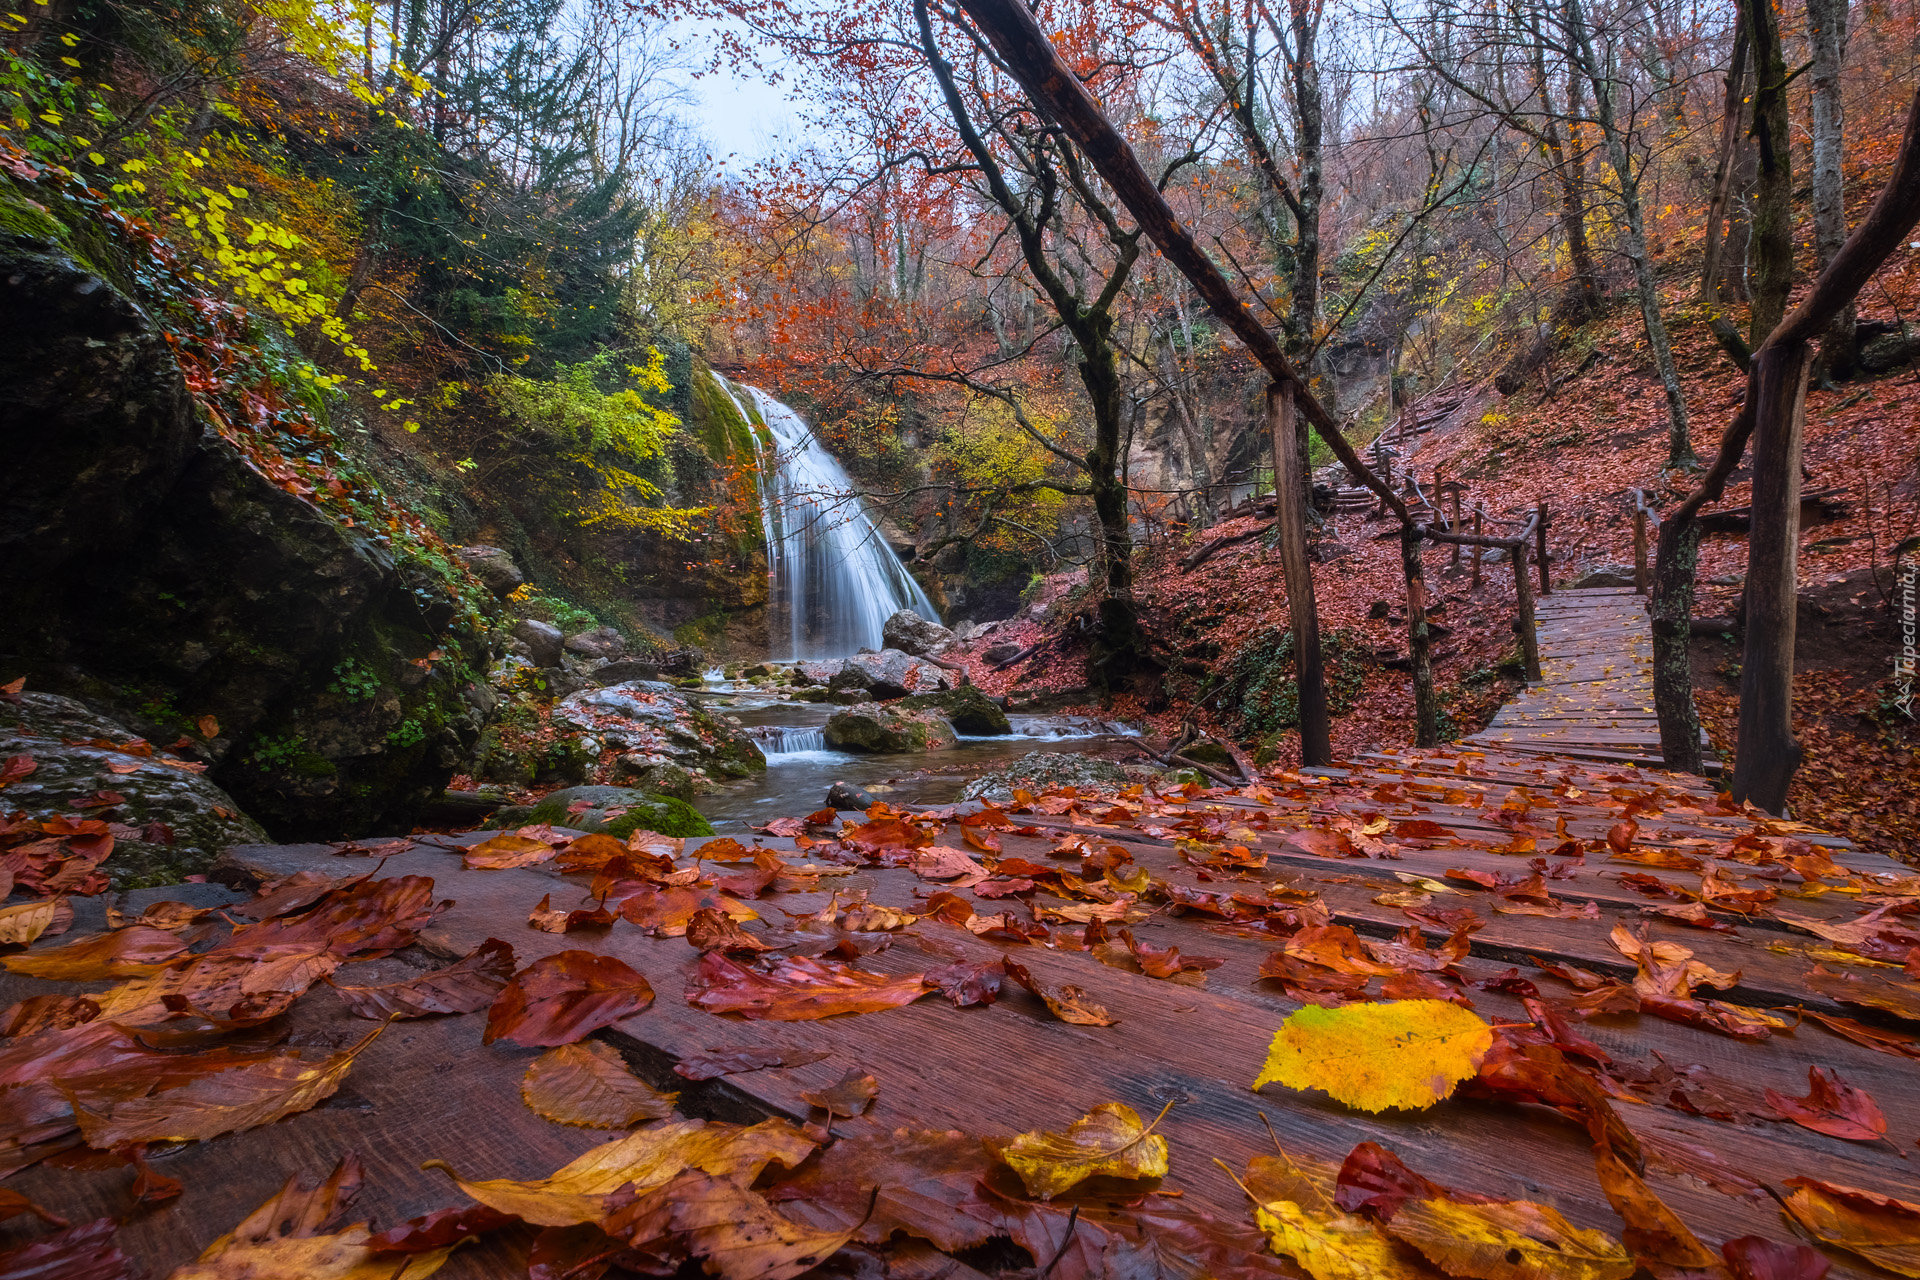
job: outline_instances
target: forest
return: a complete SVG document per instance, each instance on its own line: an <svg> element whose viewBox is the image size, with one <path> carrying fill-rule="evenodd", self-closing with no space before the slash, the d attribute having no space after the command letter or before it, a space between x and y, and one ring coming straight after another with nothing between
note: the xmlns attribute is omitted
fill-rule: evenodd
<svg viewBox="0 0 1920 1280"><path fill-rule="evenodd" d="M1784 1279L1920 1274L1920 872L1920 631L1920 9L1903 0L33 0L0 22L0 755L0 1280L716 1276L723 1280Z"/></svg>

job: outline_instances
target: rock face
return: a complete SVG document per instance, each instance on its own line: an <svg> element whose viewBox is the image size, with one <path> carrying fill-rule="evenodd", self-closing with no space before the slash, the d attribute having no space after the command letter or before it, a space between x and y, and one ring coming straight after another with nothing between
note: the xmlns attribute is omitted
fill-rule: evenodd
<svg viewBox="0 0 1920 1280"><path fill-rule="evenodd" d="M898 650L910 655L923 657L937 652L955 639L954 633L938 623L926 620L912 610L902 609L890 616L883 625L883 643L885 648Z"/></svg>
<svg viewBox="0 0 1920 1280"><path fill-rule="evenodd" d="M1050 789L1068 786L1114 789L1137 781L1124 767L1110 761L1069 753L1051 753L1035 752L1001 769L981 776L968 783L962 792L961 799L1011 800L1015 788L1038 794Z"/></svg>
<svg viewBox="0 0 1920 1280"><path fill-rule="evenodd" d="M563 648L563 637L559 628L538 619L521 619L512 629L512 636L527 646L530 659L535 667L552 668L560 665Z"/></svg>
<svg viewBox="0 0 1920 1280"><path fill-rule="evenodd" d="M661 673L658 664L640 659L617 659L591 669L588 674L597 683L604 686L633 681L657 681Z"/></svg>
<svg viewBox="0 0 1920 1280"><path fill-rule="evenodd" d="M476 740L492 695L474 680L489 660L478 616L456 593L457 563L444 548L351 526L268 479L235 447L201 424L161 331L118 289L41 241L0 234L0 454L15 477L0 517L0 595L9 605L0 633L0 670L28 676L28 687L73 695L155 742L191 736L213 766L209 776L277 837L337 836L399 825L440 790Z"/></svg>
<svg viewBox="0 0 1920 1280"><path fill-rule="evenodd" d="M894 706L906 710L938 710L959 733L975 736L992 736L1012 733L1012 727L1004 709L974 687L969 687L931 694L916 695L898 701Z"/></svg>
<svg viewBox="0 0 1920 1280"><path fill-rule="evenodd" d="M542 824L609 835L622 840L635 831L650 831L677 837L712 835L714 830L702 815L681 800L636 789L613 786L576 786L550 793L533 806L519 806L499 811L488 825L497 829Z"/></svg>
<svg viewBox="0 0 1920 1280"><path fill-rule="evenodd" d="M942 668L899 650L889 648L877 653L856 655L847 659L828 682L830 689L865 689L878 699L900 698L919 693L937 692L955 687L954 675Z"/></svg>
<svg viewBox="0 0 1920 1280"><path fill-rule="evenodd" d="M901 710L891 707L874 706L847 710L834 714L823 728L826 745L831 749L877 754L899 754L946 749L956 745L957 737L953 725L937 714L926 710Z"/></svg>
<svg viewBox="0 0 1920 1280"><path fill-rule="evenodd" d="M580 732L586 740L580 745L592 756L607 748L623 754L622 769L635 770L658 764L677 765L699 782L751 776L765 771L765 757L749 736L730 718L718 718L661 683L629 682L571 694L553 706L552 719L555 726Z"/></svg>
<svg viewBox="0 0 1920 1280"><path fill-rule="evenodd" d="M101 819L116 825L114 851L100 867L117 889L178 882L188 875L205 873L229 845L266 842L267 835L227 793L185 763L151 751L127 727L103 718L72 699L50 694L24 693L18 702L0 702L0 759L29 756L37 767L0 791L0 811L17 812L37 821L61 815ZM119 802L77 811L70 802L101 798L105 792L122 797Z"/></svg>
<svg viewBox="0 0 1920 1280"><path fill-rule="evenodd" d="M525 581L524 575L509 553L500 548L487 545L474 545L456 549L456 555L495 596L506 597L523 585Z"/></svg>

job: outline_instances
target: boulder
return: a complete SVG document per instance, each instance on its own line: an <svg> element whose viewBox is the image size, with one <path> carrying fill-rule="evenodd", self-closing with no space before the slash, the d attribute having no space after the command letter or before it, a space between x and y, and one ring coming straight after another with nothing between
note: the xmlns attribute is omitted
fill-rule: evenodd
<svg viewBox="0 0 1920 1280"><path fill-rule="evenodd" d="M698 678L703 676L707 664L705 651L696 647L688 647L670 651L661 657L658 664L662 674L672 678Z"/></svg>
<svg viewBox="0 0 1920 1280"><path fill-rule="evenodd" d="M707 836L715 833L706 819L684 801L632 788L612 786L576 786L552 792L533 805L500 810L489 825L495 829L542 824L607 835L623 840L635 831L649 831L676 837Z"/></svg>
<svg viewBox="0 0 1920 1280"><path fill-rule="evenodd" d="M486 715L468 673L485 670L493 657L478 600L465 595L450 549L407 533L389 536L386 521L353 520L312 471L304 478L254 449L275 438L241 427L245 450L212 430L194 404L153 309L71 257L52 240L25 235L24 212L0 241L0 455L16 477L0 515L0 592L10 616L0 640L0 669L42 691L73 696L153 742L171 742L217 720L219 732L197 740L210 765L209 778L278 839L331 838L406 827L469 755Z"/></svg>
<svg viewBox="0 0 1920 1280"><path fill-rule="evenodd" d="M907 710L936 710L944 716L957 732L972 736L995 736L1012 733L1012 727L1003 707L972 685L962 688L930 694L914 695L897 701L893 706Z"/></svg>
<svg viewBox="0 0 1920 1280"><path fill-rule="evenodd" d="M836 780L829 789L824 802L826 806L838 810L857 810L864 811L874 804L873 797L858 787L843 781Z"/></svg>
<svg viewBox="0 0 1920 1280"><path fill-rule="evenodd" d="M829 681L830 688L837 690L855 688L868 690L875 698L887 699L950 689L956 685L954 673L897 649L888 648L877 653L855 655L847 659Z"/></svg>
<svg viewBox="0 0 1920 1280"><path fill-rule="evenodd" d="M898 754L946 749L956 745L957 736L952 725L934 712L925 710L901 710L891 707L874 706L838 712L827 721L824 731L826 745L831 749L877 754Z"/></svg>
<svg viewBox="0 0 1920 1280"><path fill-rule="evenodd" d="M618 630L608 625L567 637L564 643L565 650L588 659L611 660L623 654L626 649L626 640Z"/></svg>
<svg viewBox="0 0 1920 1280"><path fill-rule="evenodd" d="M524 575L508 552L500 548L481 544L456 549L455 554L489 591L502 598L511 594L525 583Z"/></svg>
<svg viewBox="0 0 1920 1280"><path fill-rule="evenodd" d="M657 684L632 682L572 693L555 704L550 718L555 727L599 744L596 750L609 748L621 754L637 752L657 756L686 770L695 780L748 777L765 771L764 754L733 718L714 715L682 695Z"/></svg>
<svg viewBox="0 0 1920 1280"><path fill-rule="evenodd" d="M560 629L547 622L535 619L521 619L512 629L512 636L527 646L530 659L535 667L554 668L560 665L564 639Z"/></svg>
<svg viewBox="0 0 1920 1280"><path fill-rule="evenodd" d="M800 661L793 665L792 683L796 686L827 685L841 668L842 663L827 661Z"/></svg>
<svg viewBox="0 0 1920 1280"><path fill-rule="evenodd" d="M961 793L961 800L1009 801L1015 788L1036 794L1067 786L1096 788L1110 791L1132 784L1136 779L1122 767L1110 761L1072 753L1034 752L998 770L983 775L969 782Z"/></svg>
<svg viewBox="0 0 1920 1280"><path fill-rule="evenodd" d="M1607 565L1586 572L1572 584L1574 589L1633 587L1634 583L1634 571L1632 567Z"/></svg>
<svg viewBox="0 0 1920 1280"><path fill-rule="evenodd" d="M997 665L1009 661L1022 652L1024 646L1008 641L1001 641L987 647L982 653L982 658L991 665Z"/></svg>
<svg viewBox="0 0 1920 1280"><path fill-rule="evenodd" d="M937 622L928 620L909 609L902 609L890 616L883 625L883 643L885 648L898 650L910 655L923 657L938 652L955 639L954 633Z"/></svg>
<svg viewBox="0 0 1920 1280"><path fill-rule="evenodd" d="M1920 330L1912 333L1897 332L1883 334L1869 340L1859 347L1858 364L1868 373L1885 373L1920 358Z"/></svg>
<svg viewBox="0 0 1920 1280"><path fill-rule="evenodd" d="M661 674L658 664L647 660L627 658L607 662L590 670L588 674L595 683L604 686L636 681L657 681Z"/></svg>
<svg viewBox="0 0 1920 1280"><path fill-rule="evenodd" d="M242 812L234 799L201 772L205 766L153 751L125 726L101 716L75 700L57 695L27 692L16 701L0 701L0 759L27 756L35 768L0 790L0 808L38 822L61 816L108 821L115 839L113 851L100 867L116 889L176 883L188 875L206 873L229 845L268 842L267 832Z"/></svg>
<svg viewBox="0 0 1920 1280"><path fill-rule="evenodd" d="M687 770L659 756L642 752L630 752L619 756L615 762L615 773L627 784L639 789L690 801L697 792L694 776Z"/></svg>

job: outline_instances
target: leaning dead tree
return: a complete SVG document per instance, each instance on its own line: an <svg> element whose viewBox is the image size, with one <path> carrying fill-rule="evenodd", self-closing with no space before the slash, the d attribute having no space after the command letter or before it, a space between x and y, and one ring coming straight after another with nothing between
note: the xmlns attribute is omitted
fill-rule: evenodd
<svg viewBox="0 0 1920 1280"><path fill-rule="evenodd" d="M1731 788L1734 797L1780 813L1802 754L1791 725L1802 432L1813 346L1920 221L1920 93L1915 94L1892 175L1870 211L1831 260L1800 304L1773 327L1750 359L1744 402L1723 436L1717 455L1699 486L1660 523L1652 602L1655 699L1664 757L1670 768L1698 773L1702 767L1699 719L1693 696L1689 653L1702 508L1721 497L1751 438L1754 450L1745 647L1741 673L1740 733Z"/></svg>
<svg viewBox="0 0 1920 1280"><path fill-rule="evenodd" d="M1216 317L1245 345L1271 377L1276 392L1287 397L1351 475L1373 492L1400 522L1408 605L1409 646L1415 695L1416 743L1428 747L1439 742L1439 704L1433 681L1421 545L1427 539L1447 541L1468 535L1442 536L1419 520L1399 494L1367 465L1345 437L1337 419L1311 391L1273 334L1262 325L1178 218L1133 151L1062 59L1021 0L961 0L961 6L1036 107L1076 144L1156 247L1187 279ZM1277 519L1289 598L1311 602L1311 583L1304 551L1304 522ZM1309 670L1303 646L1316 642L1317 627L1295 635L1298 672L1303 682ZM1303 736L1303 763L1319 763L1308 754L1319 750ZM1524 641L1533 642L1531 618L1523 620ZM1524 553L1516 557L1516 576L1524 575ZM1287 549L1288 539L1302 544L1295 552Z"/></svg>

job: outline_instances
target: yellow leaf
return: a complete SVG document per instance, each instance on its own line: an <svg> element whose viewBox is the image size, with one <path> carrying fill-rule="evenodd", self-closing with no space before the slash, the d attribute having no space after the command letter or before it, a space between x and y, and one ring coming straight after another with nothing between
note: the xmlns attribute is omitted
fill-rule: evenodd
<svg viewBox="0 0 1920 1280"><path fill-rule="evenodd" d="M1406 1202L1385 1227L1390 1234L1413 1245L1449 1275L1484 1280L1625 1280L1638 1266L1630 1253L1602 1231L1577 1229L1553 1208L1525 1201L1477 1204L1434 1199Z"/></svg>
<svg viewBox="0 0 1920 1280"><path fill-rule="evenodd" d="M1294 1012L1274 1035L1266 1063L1252 1088L1275 1082L1294 1089L1319 1088L1347 1105L1374 1112L1390 1107L1422 1110L1450 1095L1457 1083L1473 1075L1492 1042L1492 1029L1474 1013L1445 1001L1414 1000L1361 1004L1332 1009L1310 1004Z"/></svg>
<svg viewBox="0 0 1920 1280"><path fill-rule="evenodd" d="M52 898L21 904L0 909L0 944L17 945L30 944L51 926L64 899Z"/></svg>
<svg viewBox="0 0 1920 1280"><path fill-rule="evenodd" d="M1796 1176L1785 1183L1793 1189L1784 1204L1788 1212L1818 1239L1851 1251L1895 1274L1920 1278L1920 1205L1894 1198L1883 1193Z"/></svg>
<svg viewBox="0 0 1920 1280"><path fill-rule="evenodd" d="M1001 1146L996 1154L1019 1174L1029 1193L1048 1200L1096 1174L1133 1179L1164 1177L1169 1167L1168 1143L1143 1122L1137 1112L1122 1103L1101 1103L1063 1132L1041 1131L1026 1132Z"/></svg>
<svg viewBox="0 0 1920 1280"><path fill-rule="evenodd" d="M1331 1197L1335 1171L1330 1168L1303 1169L1284 1154L1251 1160L1244 1188L1255 1203L1255 1220L1276 1253L1293 1259L1316 1280L1422 1280L1431 1274L1384 1236L1370 1219L1340 1210Z"/></svg>
<svg viewBox="0 0 1920 1280"><path fill-rule="evenodd" d="M564 1124L595 1128L626 1129L646 1120L662 1119L672 1114L677 1093L659 1093L632 1075L616 1050L596 1040L560 1046L541 1055L529 1067L520 1088L528 1107L547 1119Z"/></svg>
<svg viewBox="0 0 1920 1280"><path fill-rule="evenodd" d="M807 1157L816 1145L789 1122L774 1118L746 1128L696 1120L663 1121L589 1151L546 1178L529 1181L504 1180L466 1181L443 1161L429 1160L421 1167L442 1169L470 1198L539 1226L565 1226L600 1222L609 1208L607 1198L624 1189L637 1195L663 1185L688 1168L750 1184L767 1164L776 1161L792 1169Z"/></svg>

